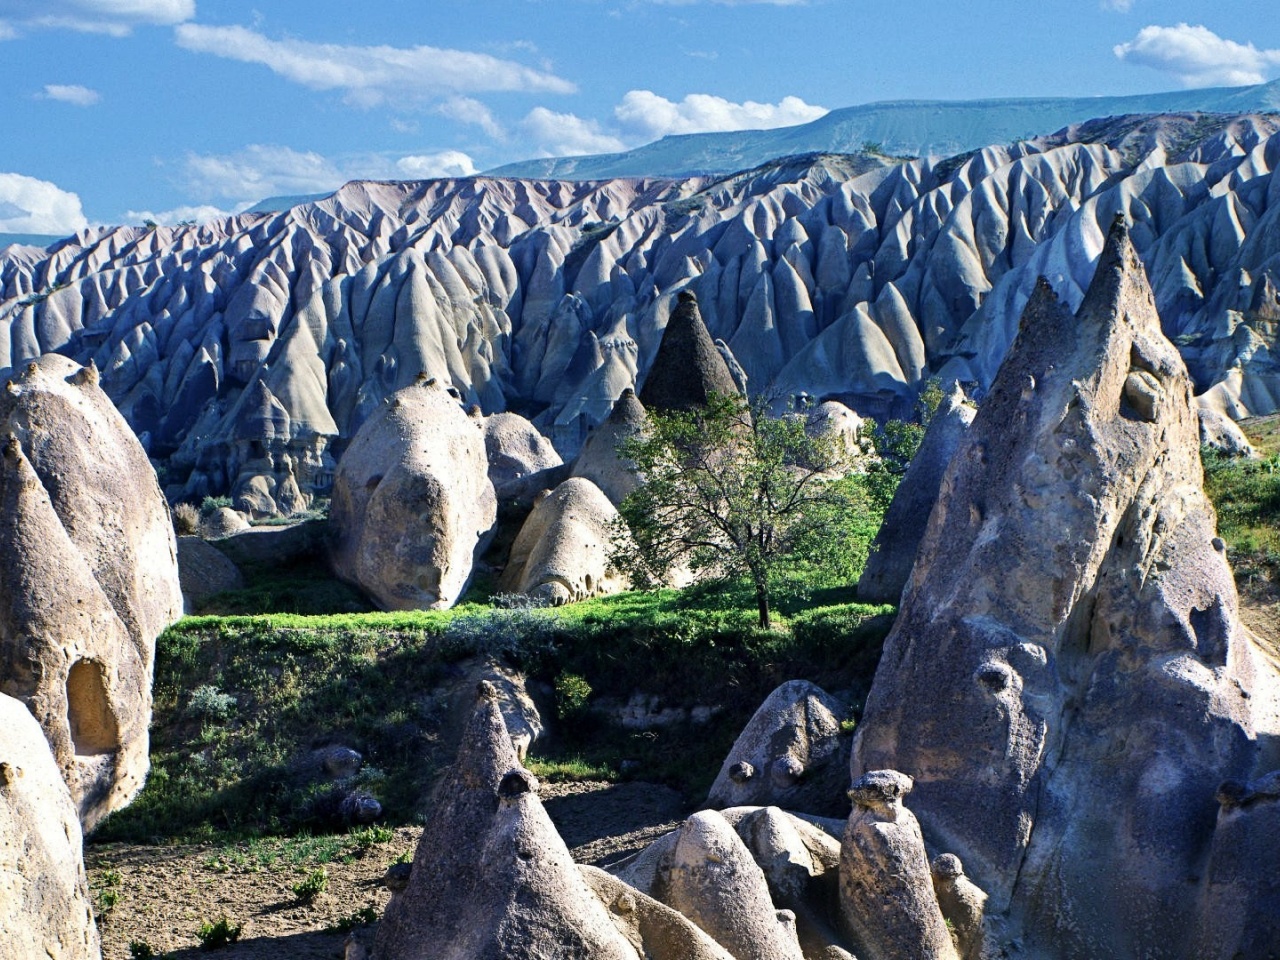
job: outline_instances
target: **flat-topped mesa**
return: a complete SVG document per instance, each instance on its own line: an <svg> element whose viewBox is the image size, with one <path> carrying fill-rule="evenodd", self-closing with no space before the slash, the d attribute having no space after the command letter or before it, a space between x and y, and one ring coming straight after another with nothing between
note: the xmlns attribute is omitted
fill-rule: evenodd
<svg viewBox="0 0 1280 960"><path fill-rule="evenodd" d="M638 397L645 409L662 411L698 409L704 407L712 394L736 394L738 389L725 361L714 343L700 314L696 296L687 290L677 294L677 307L668 320L656 355Z"/></svg>
<svg viewBox="0 0 1280 960"><path fill-rule="evenodd" d="M1184 957L1197 889L1187 877L1200 874L1216 812L1215 791L1225 777L1249 778L1268 732L1256 728L1256 718L1269 717L1276 678L1262 670L1236 615L1236 592L1202 485L1197 422L1189 377L1174 347L1164 338L1146 277L1121 222L1111 229L1093 281L1075 317L1042 281L1024 311L1018 336L946 474L855 739L852 773L891 767L915 777L914 811L935 846L959 853L997 912L1008 910L1044 956L1127 955Z"/></svg>

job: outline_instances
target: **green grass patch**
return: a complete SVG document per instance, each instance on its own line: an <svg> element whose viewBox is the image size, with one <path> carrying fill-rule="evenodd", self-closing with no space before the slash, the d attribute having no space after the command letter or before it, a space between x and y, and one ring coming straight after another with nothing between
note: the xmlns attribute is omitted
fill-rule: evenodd
<svg viewBox="0 0 1280 960"><path fill-rule="evenodd" d="M316 775L313 751L339 743L363 754L364 768L341 790L359 790L380 800L387 824L406 824L431 813L424 805L439 772L452 758L452 745L443 741L450 707L443 692L455 688L461 659L475 655L492 657L520 669L548 696L541 706L556 735L537 747L536 771L550 780L639 778L671 785L699 799L735 737L769 691L783 681L802 676L858 699L868 687L893 608L856 605L851 587L823 583L819 570L791 569L780 576L776 594L777 628L759 631L749 584L735 583L617 595L557 609L508 609L469 603L449 611L190 616L167 630L157 642L150 777L136 801L98 826L93 841L237 841L250 845L217 855L228 869L247 869L314 844L316 850L295 855L313 865L353 854L351 839L334 820L336 785ZM635 693L659 697L665 707L708 712L657 730L634 732L609 721L599 705L624 703ZM295 837L287 850L268 845L278 837Z"/></svg>

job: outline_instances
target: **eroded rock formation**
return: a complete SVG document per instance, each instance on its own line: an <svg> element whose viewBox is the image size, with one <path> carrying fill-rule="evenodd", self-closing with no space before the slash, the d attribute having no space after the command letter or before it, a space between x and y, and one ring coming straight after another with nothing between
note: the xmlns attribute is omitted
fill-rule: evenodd
<svg viewBox="0 0 1280 960"><path fill-rule="evenodd" d="M454 395L436 380L422 379L392 396L369 418L344 454L334 482L330 521L334 536L332 556L335 573L366 590L384 609L444 608L456 602L470 579L475 561L493 533L497 508L481 426L466 416Z"/></svg>
<svg viewBox="0 0 1280 960"><path fill-rule="evenodd" d="M1235 589L1202 487L1197 419L1189 377L1177 352L1162 334L1150 287L1122 224L1116 223L1081 307L1074 315L1043 282L1024 313L1019 335L948 470L855 738L852 774L890 767L915 777L914 810L929 841L959 855L998 913L1007 911L1030 956L1190 958L1218 812L1217 787L1228 778L1247 780L1276 765L1275 675L1262 664L1237 618Z"/></svg>
<svg viewBox="0 0 1280 960"><path fill-rule="evenodd" d="M609 564L612 524L619 516L616 508L594 483L580 476L565 481L537 503L514 541L508 564L499 581L499 588L506 592L520 593L556 606L626 589L627 581Z"/></svg>
<svg viewBox="0 0 1280 960"><path fill-rule="evenodd" d="M4 377L0 398L0 568L0 691L23 701L42 725L86 829L133 798L146 777L155 638L183 612L175 540L168 510L149 461L123 419L97 385L97 372L59 356L46 356Z"/></svg>
<svg viewBox="0 0 1280 960"><path fill-rule="evenodd" d="M956 383L935 411L918 450L899 483L874 541L858 585L858 596L861 602L898 604L910 574L946 469L972 423L977 408L968 402L961 388Z"/></svg>
<svg viewBox="0 0 1280 960"><path fill-rule="evenodd" d="M101 954L81 852L81 830L76 810L41 728L22 702L0 693L0 929L0 954L8 960L99 960Z"/></svg>
<svg viewBox="0 0 1280 960"><path fill-rule="evenodd" d="M847 706L807 680L787 681L770 694L735 741L709 793L708 804L713 807L774 806L825 816L841 816L849 809L843 795L848 780L845 765L851 737L842 733L841 724L850 711Z"/></svg>
<svg viewBox="0 0 1280 960"><path fill-rule="evenodd" d="M677 305L667 322L652 366L639 394L639 399L644 408L663 412L703 409L714 394L730 395L737 392L737 386L723 357L713 342L700 313L696 296L691 291L682 291L677 297Z"/></svg>

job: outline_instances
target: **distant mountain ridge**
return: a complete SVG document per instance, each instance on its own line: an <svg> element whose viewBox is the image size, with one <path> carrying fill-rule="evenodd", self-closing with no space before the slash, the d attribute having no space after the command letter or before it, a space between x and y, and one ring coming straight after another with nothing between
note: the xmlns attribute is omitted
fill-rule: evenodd
<svg viewBox="0 0 1280 960"><path fill-rule="evenodd" d="M1028 139L1091 119L1133 114L1222 113L1237 115L1280 111L1280 80L1256 86L1189 90L1130 96L1074 98L1012 98L960 101L885 101L837 109L808 124L775 129L670 136L623 153L526 160L500 166L486 173L500 177L587 180L640 176L678 177L723 174L754 167L784 156L811 153L855 153L871 147L890 156L948 157L996 144Z"/></svg>

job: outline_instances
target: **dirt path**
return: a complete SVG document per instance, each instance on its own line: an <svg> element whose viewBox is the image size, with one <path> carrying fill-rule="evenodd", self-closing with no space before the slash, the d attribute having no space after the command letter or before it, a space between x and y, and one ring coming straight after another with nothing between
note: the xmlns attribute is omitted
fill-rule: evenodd
<svg viewBox="0 0 1280 960"><path fill-rule="evenodd" d="M414 853L422 828L404 827L394 830L368 831L344 836L263 840L227 845L166 846L92 845L86 849L86 862L101 921L104 960L131 960L130 942L147 944L158 956L170 952L178 960L212 957L234 960L341 960L348 931L336 929L342 921L357 922L362 909L380 917L390 894L379 883L389 865ZM665 787L635 782L619 784L597 783L547 784L539 791L550 814L578 862L606 864L638 850L675 826L687 811L679 793ZM202 923L215 923L223 917L243 927L238 941L213 953L201 949L197 931ZM325 889L309 903L301 901L292 888L321 868L327 876ZM357 925L350 935L367 944L372 942L373 926Z"/></svg>

